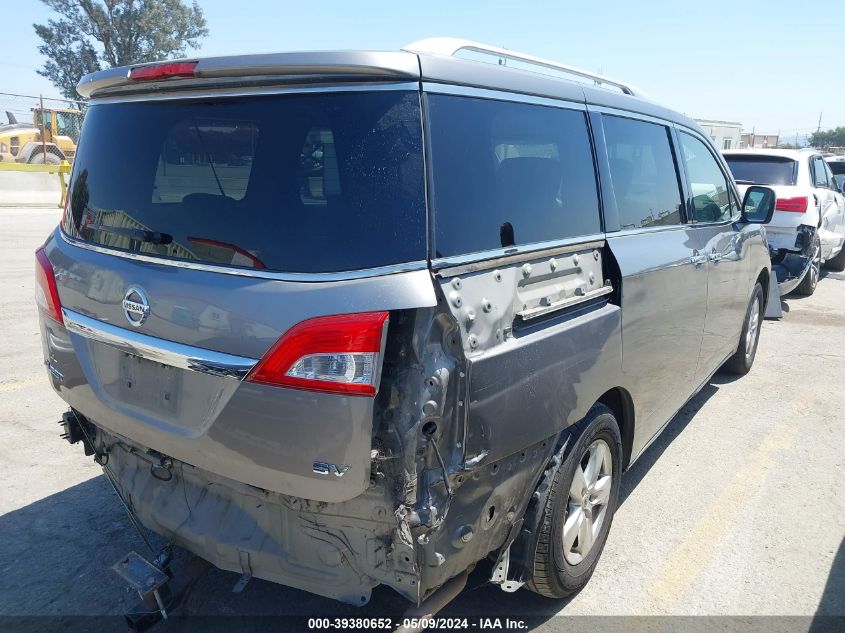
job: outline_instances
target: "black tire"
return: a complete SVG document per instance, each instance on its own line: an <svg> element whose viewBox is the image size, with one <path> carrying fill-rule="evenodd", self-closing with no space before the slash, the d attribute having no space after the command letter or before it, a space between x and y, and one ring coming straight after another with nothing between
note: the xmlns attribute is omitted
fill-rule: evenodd
<svg viewBox="0 0 845 633"><path fill-rule="evenodd" d="M622 466L622 446L619 428L613 413L604 405L596 404L572 432L563 459L558 466L552 466L545 474L541 486L550 479L550 488L542 507L536 509L541 513L538 528L533 541L527 568L530 575L526 585L530 590L549 598L561 598L575 593L584 587L591 577L605 544L617 506ZM580 471L585 455L589 462L589 449L600 440L608 450L612 466L610 477L610 490L601 523L590 547L579 563L571 563L564 551L565 547L563 530L570 513L570 492L577 467ZM592 513L599 506L593 506Z"/></svg>
<svg viewBox="0 0 845 633"><path fill-rule="evenodd" d="M838 272L842 272L845 268L845 244L842 248L836 257L827 260L824 265L826 269Z"/></svg>
<svg viewBox="0 0 845 633"><path fill-rule="evenodd" d="M748 373L753 365L756 356L764 311L764 298L761 284L757 283L752 293L745 315L738 346L734 354L726 362L721 369L726 372L738 375L744 375ZM753 334L750 351L748 349L748 332L754 321L752 317L752 311L756 305L758 311L755 330Z"/></svg>
<svg viewBox="0 0 845 633"><path fill-rule="evenodd" d="M814 246L816 250L816 254L814 259L799 285L795 288L794 292L799 295L804 296L810 296L814 293L818 283L821 264L821 251L819 238L816 235Z"/></svg>

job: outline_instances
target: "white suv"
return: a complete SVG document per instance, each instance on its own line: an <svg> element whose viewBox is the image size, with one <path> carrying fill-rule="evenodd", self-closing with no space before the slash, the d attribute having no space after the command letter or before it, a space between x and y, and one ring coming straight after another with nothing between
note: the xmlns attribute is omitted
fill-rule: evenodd
<svg viewBox="0 0 845 633"><path fill-rule="evenodd" d="M791 253L813 258L812 263L797 292L811 295L818 280L818 272L823 261L829 269L840 271L845 268L845 200L823 156L815 150L744 149L723 151L724 156L742 193L747 186L756 184L772 186L778 197L775 214L767 228L768 239L773 261L777 263Z"/></svg>

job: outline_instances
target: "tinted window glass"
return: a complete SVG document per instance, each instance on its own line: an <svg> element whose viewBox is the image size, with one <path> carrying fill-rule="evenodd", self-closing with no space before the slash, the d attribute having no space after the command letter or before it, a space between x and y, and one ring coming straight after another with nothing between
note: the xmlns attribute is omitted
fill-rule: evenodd
<svg viewBox="0 0 845 633"><path fill-rule="evenodd" d="M845 174L845 161L832 161L828 162L828 166L834 175L838 175Z"/></svg>
<svg viewBox="0 0 845 633"><path fill-rule="evenodd" d="M603 116L603 123L612 181L622 229L680 224L682 220L680 211L682 204L678 177L666 126L612 116Z"/></svg>
<svg viewBox="0 0 845 633"><path fill-rule="evenodd" d="M442 257L597 233L600 227L596 182L591 149L584 113L557 108L442 95L429 95L432 197L434 219L436 256Z"/></svg>
<svg viewBox="0 0 845 633"><path fill-rule="evenodd" d="M738 211L730 194L728 183L716 160L705 144L698 139L685 133L680 133L680 139L682 152L692 192L694 208L694 217L697 222L716 222L730 219Z"/></svg>
<svg viewBox="0 0 845 633"><path fill-rule="evenodd" d="M829 183L825 160L820 157L814 157L813 160L814 184L818 187L828 187Z"/></svg>
<svg viewBox="0 0 845 633"><path fill-rule="evenodd" d="M194 194L220 195L236 200L242 200L246 192L259 133L258 129L254 122L247 120L205 119L190 117L175 123L168 132L162 145L152 189L152 203L182 203L187 196Z"/></svg>
<svg viewBox="0 0 845 633"><path fill-rule="evenodd" d="M86 116L84 134L74 167L69 218L64 228L75 237L112 248L216 264L295 272L322 272L361 269L424 259L426 255L423 163L419 100L416 92L285 95L205 101L130 103L92 106Z"/></svg>
<svg viewBox="0 0 845 633"><path fill-rule="evenodd" d="M726 155L725 159L736 181L741 184L780 185L795 185L796 169L797 162L791 159L771 156L761 156L737 154L733 155Z"/></svg>

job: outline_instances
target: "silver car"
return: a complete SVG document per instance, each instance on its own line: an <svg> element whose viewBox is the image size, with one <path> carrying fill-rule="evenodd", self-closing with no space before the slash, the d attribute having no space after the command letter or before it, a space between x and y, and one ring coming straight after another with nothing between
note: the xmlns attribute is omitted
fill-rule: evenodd
<svg viewBox="0 0 845 633"><path fill-rule="evenodd" d="M750 186L743 201L719 152L694 121L636 96L628 85L546 60L461 40L422 41L399 52L311 52L211 58L105 70L83 78L78 91L90 99L63 220L37 253L38 301L45 362L52 387L69 404L64 430L103 466L126 505L143 525L223 569L363 606L376 585L386 584L416 605L459 588L476 562L493 557L492 582L511 592L523 585L550 598L568 595L587 583L610 531L622 474L693 394L720 368L745 374L753 364L772 271L762 227L776 205L772 190ZM502 57L588 79L586 83L495 64ZM455 55L468 49L493 59L492 64Z"/></svg>

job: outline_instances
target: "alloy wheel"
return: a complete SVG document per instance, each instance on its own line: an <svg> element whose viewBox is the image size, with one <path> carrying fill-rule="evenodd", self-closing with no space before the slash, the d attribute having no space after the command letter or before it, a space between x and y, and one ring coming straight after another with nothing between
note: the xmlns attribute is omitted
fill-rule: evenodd
<svg viewBox="0 0 845 633"><path fill-rule="evenodd" d="M604 522L611 493L613 473L613 459L608 443L598 438L589 445L575 469L569 492L567 512L564 523L562 536L564 557L569 564L574 565L579 563L587 556L598 539Z"/></svg>
<svg viewBox="0 0 845 633"><path fill-rule="evenodd" d="M755 296L748 319L745 338L745 354L747 359L752 356L757 339L757 336L760 324L760 303L759 296Z"/></svg>

